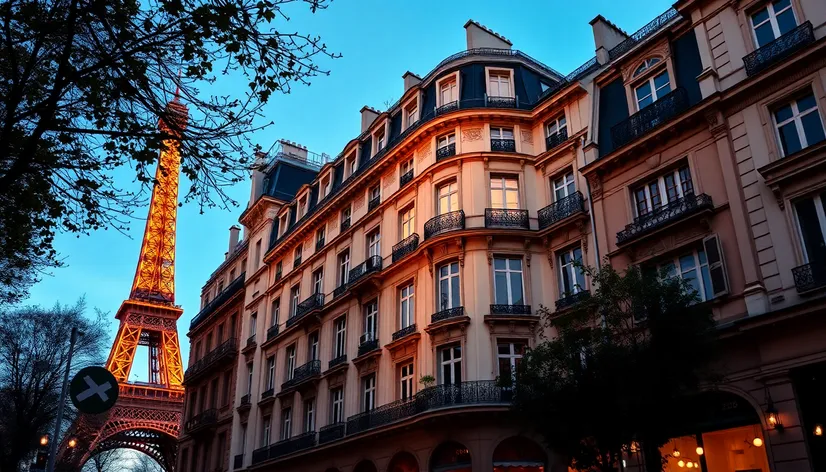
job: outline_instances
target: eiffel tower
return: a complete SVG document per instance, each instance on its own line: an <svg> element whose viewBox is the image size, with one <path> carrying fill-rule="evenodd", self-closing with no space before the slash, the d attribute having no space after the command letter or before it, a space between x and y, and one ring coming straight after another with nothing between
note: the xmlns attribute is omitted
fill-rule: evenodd
<svg viewBox="0 0 826 472"><path fill-rule="evenodd" d="M166 140L159 159L138 265L129 298L122 303L116 315L120 324L106 366L119 382L119 399L110 411L100 415L81 414L74 422L58 449L57 471L77 471L94 455L113 449L128 448L140 451L155 459L166 471L174 471L177 448L176 442L181 422L184 397L183 372L176 322L184 311L174 304L174 266L180 159L179 139ZM178 138L188 121L188 109L176 98L167 105L166 114L172 126L160 119L159 130ZM148 346L148 382L127 382L138 346ZM69 438L76 440L74 447L69 447Z"/></svg>

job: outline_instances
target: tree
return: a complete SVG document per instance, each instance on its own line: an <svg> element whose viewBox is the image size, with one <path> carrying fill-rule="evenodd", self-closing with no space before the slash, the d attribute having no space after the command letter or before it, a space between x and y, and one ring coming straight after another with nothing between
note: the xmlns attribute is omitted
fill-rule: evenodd
<svg viewBox="0 0 826 472"><path fill-rule="evenodd" d="M93 455L84 466L83 470L89 472L112 472L128 470L130 465L135 461L134 456L140 453L126 449L112 449Z"/></svg>
<svg viewBox="0 0 826 472"><path fill-rule="evenodd" d="M39 446L39 439L46 434L52 435L69 348L69 337L72 327L76 327L85 334L78 337L72 361L72 374L85 366L102 363L108 346L107 323L103 314L99 312L91 319L84 317L85 304L82 299L72 306L56 305L49 310L34 306L12 309L0 308L0 470L16 471L21 461L31 458ZM66 426L71 422L73 409L67 407Z"/></svg>
<svg viewBox="0 0 826 472"><path fill-rule="evenodd" d="M517 373L517 385L514 403L516 411L542 434L549 447L568 457L570 467L582 471L616 471L624 450L639 446L649 472L661 469L663 459L658 449L692 420L675 413L675 403L696 391L702 383L714 381L714 375L708 366L715 354L714 322L710 309L701 302L689 282L666 273L646 272L633 267L621 274L606 263L602 269L583 268L595 288L593 295L557 317L543 307L541 311L546 326L555 329L555 337L545 340L527 353Z"/></svg>
<svg viewBox="0 0 826 472"><path fill-rule="evenodd" d="M326 8L329 0L162 0L109 2L102 0L10 0L0 3L0 300L20 300L38 272L61 264L52 242L57 231L84 233L101 228L127 229L133 209L143 203L154 178L153 169L160 150L173 138L180 140L183 173L190 181L184 197L204 207L233 205L222 189L241 180L251 166L253 148L250 134L266 125L260 110L274 92L289 93L293 84L309 84L310 79L325 72L316 60L336 57L317 36L286 30L288 3L306 4L312 13ZM184 128L167 108L168 101L177 96L189 107L190 120ZM115 180L115 171L121 167L133 170L141 190L130 191ZM229 85L231 94L216 93L219 85ZM166 132L157 127L159 118L170 126Z"/></svg>

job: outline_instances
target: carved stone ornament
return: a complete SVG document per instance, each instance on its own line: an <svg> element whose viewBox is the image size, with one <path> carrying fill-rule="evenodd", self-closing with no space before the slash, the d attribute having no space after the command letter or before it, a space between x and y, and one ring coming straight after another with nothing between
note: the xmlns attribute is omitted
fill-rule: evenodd
<svg viewBox="0 0 826 472"><path fill-rule="evenodd" d="M431 149L430 143L428 142L419 148L417 151L419 161L423 161L431 157L432 150Z"/></svg>
<svg viewBox="0 0 826 472"><path fill-rule="evenodd" d="M600 175L595 173L588 177L588 181L590 185L590 191L592 198L597 199L602 197L602 179Z"/></svg>
<svg viewBox="0 0 826 472"><path fill-rule="evenodd" d="M550 240L548 236L543 237L543 245L544 245L546 249L546 253L550 267L553 271L554 265L554 255L553 251L551 247Z"/></svg>
<svg viewBox="0 0 826 472"><path fill-rule="evenodd" d="M383 178L383 187L386 188L390 186L394 183L395 183L396 171L392 170L386 174Z"/></svg>
<svg viewBox="0 0 826 472"><path fill-rule="evenodd" d="M488 265L492 265L493 256L493 252L492 248L493 244L493 236L488 236L486 237L487 243L487 255Z"/></svg>
<svg viewBox="0 0 826 472"><path fill-rule="evenodd" d="M354 200L354 204L353 205L354 211L359 209L363 207L365 202L365 198L363 194Z"/></svg>
<svg viewBox="0 0 826 472"><path fill-rule="evenodd" d="M482 139L482 128L470 128L462 130L462 142L469 142L478 141Z"/></svg>
<svg viewBox="0 0 826 472"><path fill-rule="evenodd" d="M724 118L720 110L714 109L713 108L706 111L704 115L708 124L710 131L714 136L721 136L727 132L727 126Z"/></svg>
<svg viewBox="0 0 826 472"><path fill-rule="evenodd" d="M520 134L522 142L530 144L533 144L533 134L531 131L527 130L521 130Z"/></svg>
<svg viewBox="0 0 826 472"><path fill-rule="evenodd" d="M459 249L459 260L460 266L464 267L465 254L464 241L462 237L457 237L455 241Z"/></svg>
<svg viewBox="0 0 826 472"><path fill-rule="evenodd" d="M524 247L526 263L529 268L531 264L531 250L530 252L531 240L527 238L524 241Z"/></svg>
<svg viewBox="0 0 826 472"><path fill-rule="evenodd" d="M433 274L433 256L432 249L433 248L429 247L425 249L425 254L428 260L428 268L431 275Z"/></svg>

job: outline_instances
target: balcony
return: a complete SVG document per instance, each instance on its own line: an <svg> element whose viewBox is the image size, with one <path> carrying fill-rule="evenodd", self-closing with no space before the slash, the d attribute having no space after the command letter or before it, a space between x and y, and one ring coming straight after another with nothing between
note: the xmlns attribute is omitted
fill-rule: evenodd
<svg viewBox="0 0 826 472"><path fill-rule="evenodd" d="M376 196L376 197L371 198L368 203L368 212L372 211L377 208L380 204L381 200L380 196Z"/></svg>
<svg viewBox="0 0 826 472"><path fill-rule="evenodd" d="M393 333L392 338L393 341L396 341L417 332L417 328L416 324L412 324Z"/></svg>
<svg viewBox="0 0 826 472"><path fill-rule="evenodd" d="M811 22L808 21L798 26L792 30L751 53L743 57L745 68L747 75L751 77L768 68L778 63L809 45L813 43L815 39Z"/></svg>
<svg viewBox="0 0 826 472"><path fill-rule="evenodd" d="M581 192L577 191L572 194L557 201L539 210L538 215L538 221L540 230L553 226L557 223L577 214L584 214L584 200Z"/></svg>
<svg viewBox="0 0 826 472"><path fill-rule="evenodd" d="M496 304L491 304L490 307L490 314L495 315L532 315L531 305L518 305Z"/></svg>
<svg viewBox="0 0 826 472"><path fill-rule="evenodd" d="M247 340L245 346L242 350L242 353L246 354L252 351L254 351L257 345L256 341L256 337L253 333Z"/></svg>
<svg viewBox="0 0 826 472"><path fill-rule="evenodd" d="M347 364L347 358L346 354L344 354L336 357L329 361L328 366L328 370Z"/></svg>
<svg viewBox="0 0 826 472"><path fill-rule="evenodd" d="M258 403L273 399L274 393L274 389L275 388L271 387L263 392L262 391L261 397Z"/></svg>
<svg viewBox="0 0 826 472"><path fill-rule="evenodd" d="M400 188L405 186L407 184L413 180L414 174L413 169L410 169L410 170L406 172L400 176Z"/></svg>
<svg viewBox="0 0 826 472"><path fill-rule="evenodd" d="M253 465L267 460L268 456L268 452L269 446L263 446L263 447L253 450L252 455L252 460L251 464Z"/></svg>
<svg viewBox="0 0 826 472"><path fill-rule="evenodd" d="M700 212L713 210L713 204L710 196L705 194L695 195L690 194L685 197L666 204L666 205L644 215L638 217L623 230L617 233L617 245L621 245L629 242L636 238Z"/></svg>
<svg viewBox="0 0 826 472"><path fill-rule="evenodd" d="M346 283L342 283L342 284L335 288L333 292L333 298L336 299L343 295L347 290L347 288L348 288Z"/></svg>
<svg viewBox="0 0 826 472"><path fill-rule="evenodd" d="M196 362L186 370L184 377L184 384L190 383L202 375L210 371L211 367L219 365L223 362L234 359L238 352L237 346L238 340L235 338L230 338L222 343Z"/></svg>
<svg viewBox="0 0 826 472"><path fill-rule="evenodd" d="M643 136L664 124L669 122L689 108L687 92L684 88L677 88L623 121L612 127L611 132L614 150Z"/></svg>
<svg viewBox="0 0 826 472"><path fill-rule="evenodd" d="M492 138L490 142L491 151L496 152L516 152L515 143L515 139L498 139Z"/></svg>
<svg viewBox="0 0 826 472"><path fill-rule="evenodd" d="M351 270L348 275L348 286L353 286L358 281L373 273L378 272L382 270L382 257L375 255L369 257L369 258Z"/></svg>
<svg viewBox="0 0 826 472"><path fill-rule="evenodd" d="M435 109L434 115L436 116L454 111L459 109L459 101L452 101L441 106Z"/></svg>
<svg viewBox="0 0 826 472"><path fill-rule="evenodd" d="M380 349L378 339L375 333L369 332L361 335L359 344L358 349L358 356L360 357L364 355L377 350Z"/></svg>
<svg viewBox="0 0 826 472"><path fill-rule="evenodd" d="M407 237L392 247L392 262L394 263L402 259L412 253L417 249L419 242L419 238L418 234L414 233Z"/></svg>
<svg viewBox="0 0 826 472"><path fill-rule="evenodd" d="M798 293L808 292L819 288L826 287L826 266L823 264L809 263L793 268L792 272Z"/></svg>
<svg viewBox="0 0 826 472"><path fill-rule="evenodd" d="M273 339L279 334L280 330L279 325L275 324L267 329L266 337L267 341L269 341Z"/></svg>
<svg viewBox="0 0 826 472"><path fill-rule="evenodd" d="M567 128L563 128L563 129L556 133L550 135L546 137L546 151L550 151L560 145L568 139L568 135Z"/></svg>
<svg viewBox="0 0 826 472"><path fill-rule="evenodd" d="M463 305L458 307L450 308L440 311L436 313L431 316L431 323L435 323L450 319L464 317L465 315L465 311Z"/></svg>
<svg viewBox="0 0 826 472"><path fill-rule="evenodd" d="M424 226L424 239L426 240L437 235L453 231L465 229L465 215L463 210L459 210L436 216L427 221Z"/></svg>
<svg viewBox="0 0 826 472"><path fill-rule="evenodd" d="M511 209L503 209L485 208L485 228L504 228L529 229L529 215L527 210Z"/></svg>
<svg viewBox="0 0 826 472"><path fill-rule="evenodd" d="M241 397L238 409L239 410L249 409L251 406L251 394L247 394Z"/></svg>
<svg viewBox="0 0 826 472"><path fill-rule="evenodd" d="M313 313L319 311L324 306L325 296L323 293L317 293L312 295L297 305L296 308L295 314L287 320L285 325L288 328L296 324L300 320Z"/></svg>
<svg viewBox="0 0 826 472"><path fill-rule="evenodd" d="M342 220L340 224L340 232L343 232L350 228L351 224L351 219L349 218L345 218L347 219Z"/></svg>
<svg viewBox="0 0 826 472"><path fill-rule="evenodd" d="M313 360L296 368L291 379L282 384L282 390L284 390L296 387L303 383L308 381L320 375L321 371L321 360Z"/></svg>
<svg viewBox="0 0 826 472"><path fill-rule="evenodd" d="M267 448L267 453L263 460L271 460L303 450L314 447L316 444L316 431L307 432L291 438L274 443ZM255 458L253 458L253 464L256 463Z"/></svg>
<svg viewBox="0 0 826 472"><path fill-rule="evenodd" d="M517 108L518 104L516 97L494 96L487 96L485 106L493 108Z"/></svg>
<svg viewBox="0 0 826 472"><path fill-rule="evenodd" d="M559 311L567 309L585 300L589 299L591 295L588 290L580 290L578 293L568 294L562 297L555 302L556 310Z"/></svg>
<svg viewBox="0 0 826 472"><path fill-rule="evenodd" d="M185 425L185 431L190 434L208 429L213 428L217 425L218 417L218 410L214 408L204 411L188 420Z"/></svg>
<svg viewBox="0 0 826 472"><path fill-rule="evenodd" d="M339 422L323 427L319 430L318 437L318 443L322 444L334 441L343 438L345 434L345 430L346 424L343 422Z"/></svg>
<svg viewBox="0 0 826 472"><path fill-rule="evenodd" d="M243 289L245 280L245 271L237 277L212 300L204 306L204 307L192 320L190 324L190 330L194 329L197 325L203 321L211 314L231 299Z"/></svg>
<svg viewBox="0 0 826 472"><path fill-rule="evenodd" d="M437 162L444 159L456 155L456 147L455 143L450 143L450 144L437 148L436 155L436 160Z"/></svg>
<svg viewBox="0 0 826 472"><path fill-rule="evenodd" d="M233 463L233 470L241 469L243 466L243 454L238 454L234 456Z"/></svg>

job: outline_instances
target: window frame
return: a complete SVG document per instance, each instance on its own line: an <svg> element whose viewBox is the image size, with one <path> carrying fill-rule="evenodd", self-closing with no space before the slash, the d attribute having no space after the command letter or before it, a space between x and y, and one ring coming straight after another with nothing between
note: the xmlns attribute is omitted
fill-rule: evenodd
<svg viewBox="0 0 826 472"><path fill-rule="evenodd" d="M552 198L552 202L557 202L572 195L578 190L577 187L576 176L573 169L569 169L565 170L550 177L549 179L551 187ZM559 197L558 192L564 190L565 195L563 197ZM572 183L574 187L573 191L570 191L568 187ZM556 185L561 180L562 186ZM570 175L570 180L567 179Z"/></svg>
<svg viewBox="0 0 826 472"><path fill-rule="evenodd" d="M761 46L757 34L757 28L768 22L771 28L775 41L783 35L780 31L779 24L777 20L778 15L791 8L792 15L795 22L795 27L800 26L801 19L794 6L794 1L790 0L788 6L779 12L774 11L774 2L771 0L763 2L758 6L746 13L746 19L755 50L765 46L765 44ZM765 9L768 16L766 20L757 25L754 24L753 17L758 13Z"/></svg>
<svg viewBox="0 0 826 472"><path fill-rule="evenodd" d="M823 114L820 109L820 103L813 87L809 86L789 96L785 99L781 101L777 101L769 110L774 131L775 138L781 158L791 156L817 144L824 142L824 139L810 145L802 122L803 117L813 113L817 114L819 119L822 131L826 134L826 123L823 118ZM793 123L796 131L801 148L789 154L784 147L780 129L789 123ZM811 94L814 101L814 107L806 110L802 113L799 110L798 102L803 98L807 97ZM782 122L777 121L776 111L787 106L791 107L792 113L792 117L787 119Z"/></svg>
<svg viewBox="0 0 826 472"><path fill-rule="evenodd" d="M439 183L435 186L436 196L436 215L442 215L461 210L458 179L450 179ZM446 211L442 211L442 198L446 198L448 203L448 207ZM441 189L447 189L448 191L443 194ZM454 200L455 202L455 210L454 207Z"/></svg>
<svg viewBox="0 0 826 472"><path fill-rule="evenodd" d="M291 406L287 406L281 409L281 431L280 433L281 441L284 441L292 437L292 417L291 419L292 408Z"/></svg>
<svg viewBox="0 0 826 472"><path fill-rule="evenodd" d="M400 363L398 367L398 399L404 401L411 400L416 393L414 380L415 374L415 367L413 359Z"/></svg>
<svg viewBox="0 0 826 472"><path fill-rule="evenodd" d="M801 249L802 263L807 264L812 263L805 242L803 228L801 224L801 219L797 208L797 204L805 200L811 199L814 205L818 224L820 228L822 240L826 243L826 208L820 194L826 189L820 188L816 193L806 195L801 198L797 198L792 202L793 214L796 236Z"/></svg>
<svg viewBox="0 0 826 472"><path fill-rule="evenodd" d="M365 237L366 251L368 258L376 256L381 257L381 232L380 227L376 227L368 232Z"/></svg>
<svg viewBox="0 0 826 472"><path fill-rule="evenodd" d="M440 107L450 103L459 101L460 93L459 87L460 83L460 77L458 71L447 75L437 80L435 88L437 101L436 108ZM451 88L451 96L452 100L444 100L444 85L454 85Z"/></svg>
<svg viewBox="0 0 826 472"><path fill-rule="evenodd" d="M415 224L415 204L410 204L402 209L399 213L400 227L400 241L414 234L416 229Z"/></svg>
<svg viewBox="0 0 826 472"><path fill-rule="evenodd" d="M378 325L379 311L378 298L369 301L364 305L362 318L363 326L363 334L365 338L365 341L371 341L377 338L378 332Z"/></svg>
<svg viewBox="0 0 826 472"><path fill-rule="evenodd" d="M311 332L308 336L308 349L307 358L308 362L315 361L320 359L320 334L318 330Z"/></svg>
<svg viewBox="0 0 826 472"><path fill-rule="evenodd" d="M645 108L654 104L664 96L675 90L671 72L667 67L655 67L642 74L644 77L635 81L631 88L633 102L635 107L635 111L638 112ZM650 86L650 93L641 100L638 96L637 91L646 85ZM657 88L655 80L665 74L668 80L665 84ZM653 100L649 104L641 107L640 102L644 100L648 95ZM668 91L660 95L659 91L668 86ZM666 66L665 61L660 61Z"/></svg>
<svg viewBox="0 0 826 472"><path fill-rule="evenodd" d="M458 261L448 261L437 266L437 270L436 297L437 311L441 311L449 309L457 308L462 306L462 283L461 268ZM446 305L442 305L442 281L447 280L448 294L448 301ZM452 288L453 285L452 280L458 278L458 287L456 295L458 298L458 303L454 303L454 296ZM446 275L442 277L442 269L447 267L448 271ZM455 265L456 271L455 273L452 271Z"/></svg>
<svg viewBox="0 0 826 472"><path fill-rule="evenodd" d="M631 194L631 200L635 217L638 218L649 214L677 200L686 198L687 194L693 195L697 195L697 191L691 167L688 162L684 161L643 179L641 179L630 188ZM676 193L676 200L671 200L669 196L669 188L665 179L670 176L674 179ZM656 184L658 196L660 202L658 207L654 206L651 191L652 184ZM645 199L644 202L638 200L638 190L643 190ZM640 203L645 203L646 210L644 213L640 213ZM683 180L683 170L688 179Z"/></svg>
<svg viewBox="0 0 826 472"><path fill-rule="evenodd" d="M337 258L337 274L340 278L338 287L342 286L347 283L349 275L351 260L350 248L347 248L338 253Z"/></svg>
<svg viewBox="0 0 826 472"><path fill-rule="evenodd" d="M545 136L547 138L551 136L556 135L563 129L567 132L568 128L567 119L566 115L562 113L544 124ZM551 130L553 125L553 131Z"/></svg>
<svg viewBox="0 0 826 472"><path fill-rule="evenodd" d="M587 276L575 267L574 261L576 261L576 251L579 251L580 256L579 260L583 260L583 251L581 245L574 245L556 252L557 273L558 281L559 299L574 295L587 290ZM564 279L563 274L565 270L570 270L569 275L572 285L571 290L567 291L563 290L563 283ZM571 258L571 262L567 263L563 263L563 255L568 254ZM582 278L582 283L580 284L577 277L577 272Z"/></svg>
<svg viewBox="0 0 826 472"><path fill-rule="evenodd" d="M403 329L415 324L415 284L412 280L398 288L399 310L399 329Z"/></svg>
<svg viewBox="0 0 826 472"><path fill-rule="evenodd" d="M275 383L275 361L276 363L275 355L267 356L267 377L266 382L267 380L266 386L267 386L266 390L274 389Z"/></svg>
<svg viewBox="0 0 826 472"><path fill-rule="evenodd" d="M362 390L362 412L366 412L374 410L376 407L377 381L375 372L372 372L365 375L361 378Z"/></svg>
<svg viewBox="0 0 826 472"><path fill-rule="evenodd" d="M526 305L525 274L525 261L523 257L510 256L506 255L495 255L491 265L493 272L493 292L494 304L511 306L514 305ZM507 299L504 303L496 298L498 293L497 288L497 272L504 273L506 282ZM515 300L513 290L511 286L511 274L518 273L521 281L521 292L519 300ZM510 268L510 261L519 261L520 267L518 271ZM496 260L504 261L505 265L504 270L496 268ZM517 301L521 303L514 303Z"/></svg>
<svg viewBox="0 0 826 472"><path fill-rule="evenodd" d="M297 356L296 353L296 342L286 347L285 351L286 371L285 373L286 381L290 381L294 378L294 374L296 367Z"/></svg>
<svg viewBox="0 0 826 472"><path fill-rule="evenodd" d="M438 353L437 361L439 366L438 372L439 378L438 380L440 385L456 385L461 383L464 377L462 372L464 351L463 346L458 343L453 343L439 346L437 353ZM450 365L450 382L446 382L445 375L445 368ZM450 352L450 358L445 361L444 354L445 350ZM456 358L455 351L458 347L460 354Z"/></svg>
<svg viewBox="0 0 826 472"><path fill-rule="evenodd" d="M344 390L343 386L338 386L330 389L331 407L331 424L343 423L345 421L344 402Z"/></svg>
<svg viewBox="0 0 826 472"><path fill-rule="evenodd" d="M496 339L496 357L497 375L501 377L503 374L501 367L501 362L503 359L507 359L509 364L512 377L516 374L520 361L524 358L525 353L528 347L528 340L522 339ZM499 347L507 344L509 353L504 355L499 352ZM522 352L517 353L515 348L517 344L522 344Z"/></svg>
<svg viewBox="0 0 826 472"><path fill-rule="evenodd" d="M333 324L334 336L334 359L347 354L346 353L346 340L347 322L346 315L342 315L334 320Z"/></svg>
<svg viewBox="0 0 826 472"><path fill-rule="evenodd" d="M515 98L514 83L514 73L513 69L510 69L498 67L485 67L485 90L488 97ZM493 93L492 81L493 77L506 77L507 94L503 95L499 94L499 95ZM497 80L497 88L499 92L501 92L502 84L502 80Z"/></svg>
<svg viewBox="0 0 826 472"><path fill-rule="evenodd" d="M300 282L290 287L290 318L296 316L297 312L297 308L301 301L301 297Z"/></svg>
<svg viewBox="0 0 826 472"><path fill-rule="evenodd" d="M324 294L324 271L323 266L312 272L313 290L313 294Z"/></svg>
<svg viewBox="0 0 826 472"><path fill-rule="evenodd" d="M315 396L304 401L304 419L303 432L308 433L315 432L316 428L315 407Z"/></svg>
<svg viewBox="0 0 826 472"><path fill-rule="evenodd" d="M489 174L489 191L490 207L496 209L519 210L522 206L521 201L519 176L508 174ZM494 202L494 194L501 191L501 196L502 206L497 206ZM508 201L508 196L512 194L515 195L516 207L510 207ZM509 183L515 184L509 187Z"/></svg>
<svg viewBox="0 0 826 472"><path fill-rule="evenodd" d="M277 326L280 316L280 296L271 300L271 311L270 315L271 319L270 327Z"/></svg>

